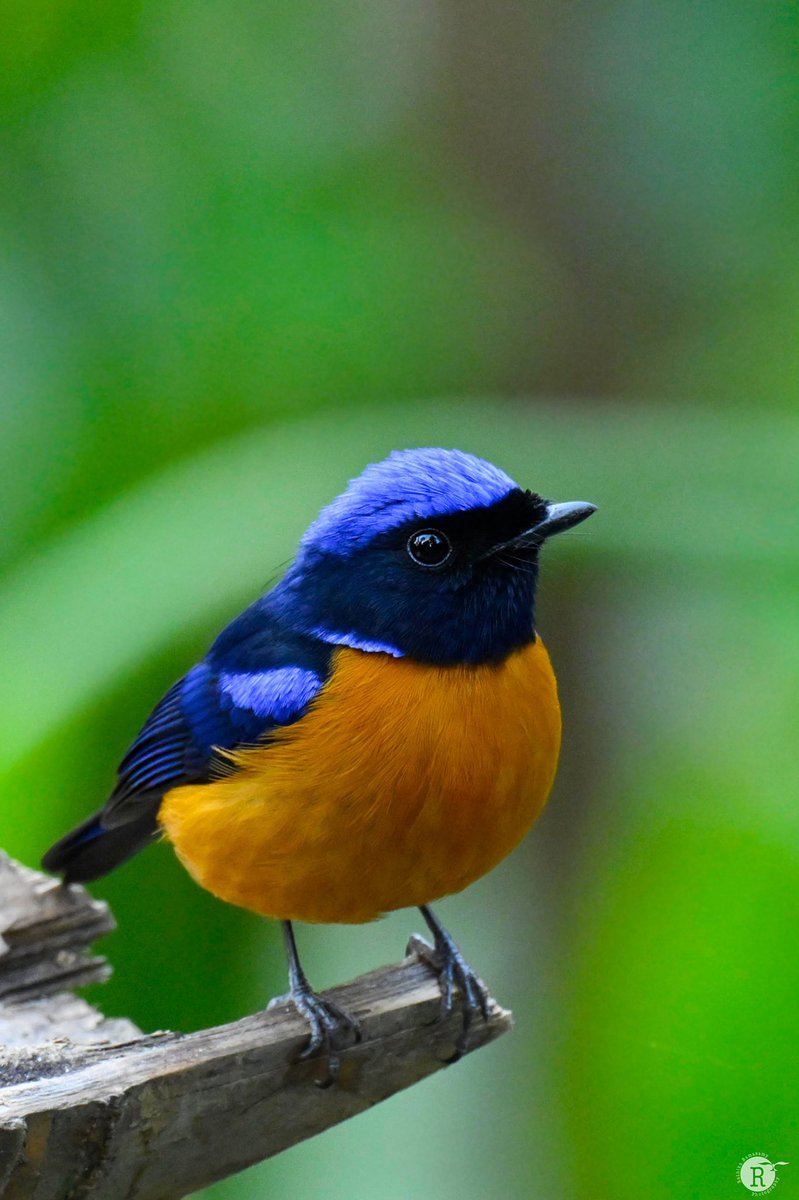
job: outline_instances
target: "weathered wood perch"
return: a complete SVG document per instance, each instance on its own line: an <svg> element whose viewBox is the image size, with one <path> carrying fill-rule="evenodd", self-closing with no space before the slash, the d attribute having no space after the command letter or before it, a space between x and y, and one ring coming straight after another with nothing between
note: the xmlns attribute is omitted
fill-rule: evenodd
<svg viewBox="0 0 799 1200"><path fill-rule="evenodd" d="M342 1052L339 1082L324 1090L315 1083L325 1077L324 1062L296 1060L308 1037L304 1023L288 1005L194 1034L142 1034L130 1021L108 1020L66 989L108 977L108 964L88 953L89 943L114 927L109 910L79 887L65 887L0 855L0 1195L8 1200L165 1200L184 1196L343 1121L447 1065L462 1027L459 1012L440 1022L440 995L435 975L419 956L430 948L413 938L405 961L379 969L329 993L345 1009L361 1019L363 1041ZM486 1044L511 1027L511 1015L492 1001L488 1022L474 1021L466 1052Z"/></svg>

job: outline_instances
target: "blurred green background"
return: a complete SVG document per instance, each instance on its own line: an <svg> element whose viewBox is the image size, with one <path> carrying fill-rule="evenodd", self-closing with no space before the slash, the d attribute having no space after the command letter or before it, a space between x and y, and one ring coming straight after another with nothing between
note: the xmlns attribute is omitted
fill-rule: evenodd
<svg viewBox="0 0 799 1200"><path fill-rule="evenodd" d="M799 1196L796 1018L799 992L797 514L799 495L798 8L739 0L504 3L162 0L5 4L0 41L0 415L1 845L28 863L105 796L121 753L157 697L206 647L216 630L280 571L304 526L362 465L395 447L438 442L482 453L548 496L597 501L600 515L546 552L539 621L560 675L565 721L563 764L550 808L525 845L489 878L439 908L471 960L518 1019L514 1035L355 1121L208 1191L213 1200L324 1196L328 1200L607 1200L743 1196L736 1165L754 1152L786 1160L778 1195ZM278 930L205 896L160 845L93 890L111 901L121 929L105 944L116 971L97 1002L150 1028L190 1029L250 1013L286 986ZM404 912L365 928L300 930L310 977L325 986L400 956L418 916Z"/></svg>

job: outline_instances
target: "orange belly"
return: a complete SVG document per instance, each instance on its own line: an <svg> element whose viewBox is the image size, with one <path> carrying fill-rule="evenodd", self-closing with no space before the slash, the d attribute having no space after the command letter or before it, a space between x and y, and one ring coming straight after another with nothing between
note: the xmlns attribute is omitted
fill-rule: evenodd
<svg viewBox="0 0 799 1200"><path fill-rule="evenodd" d="M498 666L438 668L346 648L337 651L332 676L303 719L273 735L266 744L234 753L235 772L210 784L176 788L165 796L159 821L183 863L200 884L229 902L272 917L318 922L362 922L397 908L424 904L463 888L492 868L514 848L542 809L554 780L562 727L555 679L546 649L539 639Z"/></svg>

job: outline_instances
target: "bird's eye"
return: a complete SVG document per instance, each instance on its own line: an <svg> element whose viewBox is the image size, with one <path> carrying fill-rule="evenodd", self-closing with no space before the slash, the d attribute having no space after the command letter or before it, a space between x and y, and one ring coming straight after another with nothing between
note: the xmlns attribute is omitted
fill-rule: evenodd
<svg viewBox="0 0 799 1200"><path fill-rule="evenodd" d="M436 567L441 566L448 560L452 553L452 546L448 538L441 531L434 529L423 529L412 534L407 543L407 551L412 560L419 565L427 567Z"/></svg>

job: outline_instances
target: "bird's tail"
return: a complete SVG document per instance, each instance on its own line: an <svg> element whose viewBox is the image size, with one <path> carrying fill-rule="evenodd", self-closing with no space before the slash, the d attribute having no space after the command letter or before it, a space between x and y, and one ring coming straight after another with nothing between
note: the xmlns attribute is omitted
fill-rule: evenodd
<svg viewBox="0 0 799 1200"><path fill-rule="evenodd" d="M109 828L103 824L103 809L93 815L51 847L42 860L43 869L62 875L65 883L88 882L103 876L137 853L158 836L157 814L161 797L157 796L145 804L144 809L136 818Z"/></svg>

